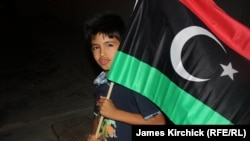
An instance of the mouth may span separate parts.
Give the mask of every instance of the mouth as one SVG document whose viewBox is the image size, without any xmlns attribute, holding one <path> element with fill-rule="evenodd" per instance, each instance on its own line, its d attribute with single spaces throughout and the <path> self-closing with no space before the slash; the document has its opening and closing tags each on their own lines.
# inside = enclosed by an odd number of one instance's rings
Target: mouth
<svg viewBox="0 0 250 141">
<path fill-rule="evenodd" d="M 101 58 L 103 59 L 99 59 L 99 63 L 102 65 L 107 65 L 110 61 L 111 60 L 107 59 Z"/>
</svg>

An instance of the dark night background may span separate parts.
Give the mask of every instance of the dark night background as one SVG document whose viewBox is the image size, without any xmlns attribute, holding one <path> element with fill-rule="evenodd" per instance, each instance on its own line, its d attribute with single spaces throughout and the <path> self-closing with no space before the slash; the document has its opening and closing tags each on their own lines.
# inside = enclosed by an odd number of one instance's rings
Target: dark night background
<svg viewBox="0 0 250 141">
<path fill-rule="evenodd" d="M 84 109 L 92 107 L 93 97 L 92 99 L 93 89 L 92 81 L 98 73 L 96 67 L 91 60 L 84 49 L 82 37 L 82 23 L 94 14 L 102 10 L 111 10 L 117 12 L 123 17 L 125 21 L 128 21 L 134 5 L 135 0 L 125 0 L 123 1 L 115 0 L 22 0 L 0 0 L 0 84 L 0 141 L 14 141 L 18 139 L 20 141 L 27 141 L 31 140 L 40 141 L 53 141 L 50 131 L 40 124 L 47 123 L 46 119 L 52 119 L 79 112 L 84 114 Z M 216 3 L 230 15 L 242 23 L 250 27 L 250 0 L 216 0 Z"/>
</svg>

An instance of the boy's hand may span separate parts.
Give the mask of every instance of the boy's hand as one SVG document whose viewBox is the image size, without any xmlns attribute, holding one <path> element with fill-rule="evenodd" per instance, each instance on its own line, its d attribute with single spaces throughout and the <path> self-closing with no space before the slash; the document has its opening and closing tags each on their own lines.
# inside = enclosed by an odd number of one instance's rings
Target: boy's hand
<svg viewBox="0 0 250 141">
<path fill-rule="evenodd" d="M 91 134 L 90 133 L 87 139 L 87 141 L 107 141 L 103 139 L 101 139 L 98 137 L 97 139 L 95 135 Z"/>
<path fill-rule="evenodd" d="M 113 100 L 108 99 L 105 97 L 101 96 L 98 104 L 99 106 L 99 110 L 101 115 L 107 118 L 114 119 L 113 117 L 114 117 L 117 110 L 117 109 L 112 101 Z"/>
</svg>

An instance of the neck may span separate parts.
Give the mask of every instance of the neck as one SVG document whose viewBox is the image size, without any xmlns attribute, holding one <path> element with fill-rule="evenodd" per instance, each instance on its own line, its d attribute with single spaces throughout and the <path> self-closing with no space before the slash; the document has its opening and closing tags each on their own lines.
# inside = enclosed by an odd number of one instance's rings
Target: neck
<svg viewBox="0 0 250 141">
<path fill-rule="evenodd" d="M 107 76 L 109 71 L 107 70 L 104 71 L 106 75 Z"/>
</svg>

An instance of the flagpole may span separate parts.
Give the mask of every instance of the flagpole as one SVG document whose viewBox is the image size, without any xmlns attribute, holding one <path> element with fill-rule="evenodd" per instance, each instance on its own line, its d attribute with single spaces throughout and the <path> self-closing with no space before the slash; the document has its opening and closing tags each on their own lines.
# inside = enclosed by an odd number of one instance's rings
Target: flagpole
<svg viewBox="0 0 250 141">
<path fill-rule="evenodd" d="M 97 139 L 99 131 L 104 117 L 103 118 L 102 114 L 99 120 L 99 121 L 96 132 L 95 136 Z M 110 99 L 110 97 L 114 84 L 114 82 L 111 82 L 109 89 L 107 94 L 106 99 Z"/>
</svg>

